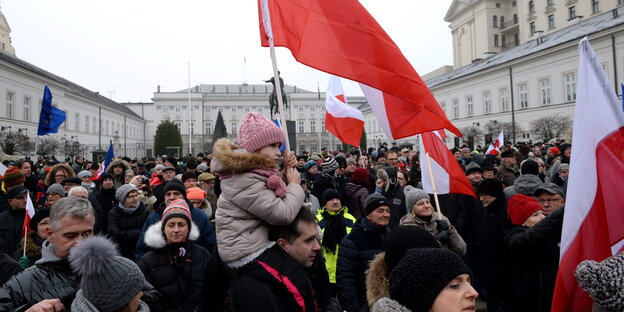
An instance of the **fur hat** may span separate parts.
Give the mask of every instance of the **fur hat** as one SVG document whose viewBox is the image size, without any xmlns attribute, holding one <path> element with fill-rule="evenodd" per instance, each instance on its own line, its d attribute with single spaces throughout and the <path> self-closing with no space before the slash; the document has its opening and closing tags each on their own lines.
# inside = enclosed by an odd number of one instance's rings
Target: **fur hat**
<svg viewBox="0 0 624 312">
<path fill-rule="evenodd" d="M 424 312 L 429 311 L 438 295 L 450 281 L 462 274 L 470 274 L 470 270 L 459 256 L 451 251 L 441 248 L 413 248 L 408 250 L 403 258 L 389 275 L 390 297 L 397 301 L 413 312 Z"/>
<path fill-rule="evenodd" d="M 509 198 L 507 204 L 508 209 L 507 211 L 508 217 L 514 225 L 521 225 L 535 212 L 539 210 L 543 210 L 543 207 L 532 197 L 520 194 L 516 194 Z"/>
<path fill-rule="evenodd" d="M 624 311 L 624 252 L 619 253 L 600 262 L 590 260 L 585 260 L 578 265 L 575 272 L 575 276 L 581 288 L 585 290 L 598 305 L 606 311 L 611 312 L 619 312 Z"/>
<path fill-rule="evenodd" d="M 186 201 L 181 199 L 176 199 L 168 204 L 163 212 L 161 220 L 162 224 L 161 230 L 164 232 L 164 228 L 167 222 L 171 218 L 176 217 L 180 217 L 186 220 L 190 229 L 192 222 L 192 216 L 190 212 L 190 209 Z"/>
<path fill-rule="evenodd" d="M 280 143 L 284 142 L 284 136 L 282 130 L 274 123 L 258 113 L 250 112 L 245 115 L 241 124 L 237 139 L 239 147 L 248 151 L 249 152 L 254 152 L 259 150 L 264 147 L 268 146 L 275 143 Z"/>
<path fill-rule="evenodd" d="M 123 202 L 128 194 L 132 191 L 138 191 L 136 187 L 132 184 L 124 184 L 117 189 L 115 193 L 115 197 L 118 202 L 123 203 Z"/>
<path fill-rule="evenodd" d="M 440 248 L 438 241 L 425 228 L 418 226 L 400 226 L 391 231 L 386 238 L 384 244 L 384 259 L 388 270 L 388 274 L 392 271 L 404 256 L 408 249 L 415 248 Z"/>
<path fill-rule="evenodd" d="M 367 169 L 363 168 L 356 168 L 352 174 L 349 180 L 352 183 L 366 187 L 368 187 L 369 181 L 369 173 Z"/>
<path fill-rule="evenodd" d="M 323 192 L 322 196 L 321 201 L 320 203 L 321 207 L 325 207 L 326 203 L 330 200 L 336 198 L 337 198 L 340 200 L 342 200 L 342 198 L 340 194 L 337 190 L 333 189 L 327 189 Z"/>
<path fill-rule="evenodd" d="M 322 163 L 320 164 L 321 170 L 321 172 L 326 173 L 327 173 L 333 176 L 334 173 L 337 168 L 338 170 L 339 165 L 337 161 L 333 158 L 330 156 L 326 156 L 325 158 L 324 156 Z"/>
<path fill-rule="evenodd" d="M 25 182 L 25 177 L 24 175 L 19 168 L 15 166 L 11 166 L 5 171 L 4 178 L 4 184 L 6 189 L 10 188 L 17 185 L 22 184 Z"/>
<path fill-rule="evenodd" d="M 190 200 L 204 200 L 206 196 L 206 192 L 200 188 L 198 187 L 193 187 L 186 190 L 187 199 Z"/>
<path fill-rule="evenodd" d="M 481 181 L 477 186 L 476 191 L 477 195 L 482 194 L 490 195 L 498 198 L 503 195 L 503 184 L 499 179 L 495 178 L 489 178 Z"/>
<path fill-rule="evenodd" d="M 390 207 L 390 205 L 386 198 L 382 195 L 375 193 L 373 193 L 368 196 L 365 201 L 365 209 L 364 207 L 365 215 L 367 216 L 372 212 L 378 208 L 382 206 L 386 206 Z"/>
<path fill-rule="evenodd" d="M 539 173 L 539 166 L 537 162 L 529 159 L 525 159 L 521 164 L 520 169 L 520 173 L 523 175 L 527 174 L 538 175 Z"/>
<path fill-rule="evenodd" d="M 408 212 L 412 211 L 414 205 L 420 200 L 425 198 L 427 199 L 431 198 L 429 196 L 424 190 L 416 188 L 410 185 L 405 185 L 404 190 L 406 206 Z"/>
<path fill-rule="evenodd" d="M 93 236 L 70 250 L 69 260 L 72 267 L 81 277 L 81 291 L 83 296 L 96 307 L 98 311 L 115 311 L 125 306 L 141 291 L 145 283 L 144 275 L 133 261 L 120 256 L 114 243 L 102 236 Z"/>
<path fill-rule="evenodd" d="M 47 189 L 46 194 L 53 193 L 60 195 L 62 197 L 66 196 L 65 195 L 65 191 L 64 188 L 61 184 L 55 183 L 54 184 L 53 184 Z"/>
</svg>

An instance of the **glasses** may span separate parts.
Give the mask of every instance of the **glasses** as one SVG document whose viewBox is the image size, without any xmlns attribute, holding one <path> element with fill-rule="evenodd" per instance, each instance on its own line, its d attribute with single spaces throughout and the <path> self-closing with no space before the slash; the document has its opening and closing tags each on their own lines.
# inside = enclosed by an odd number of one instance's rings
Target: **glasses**
<svg viewBox="0 0 624 312">
<path fill-rule="evenodd" d="M 388 161 L 397 161 L 398 158 L 387 158 Z"/>
<path fill-rule="evenodd" d="M 39 222 L 38 225 L 39 226 L 43 226 L 48 225 L 48 221 L 41 221 L 43 222 Z"/>
<path fill-rule="evenodd" d="M 66 176 L 63 174 L 56 174 L 55 177 L 59 178 L 63 178 Z"/>
<path fill-rule="evenodd" d="M 544 202 L 553 203 L 561 200 L 564 199 L 560 197 L 558 198 L 554 198 L 542 199 L 538 199 L 538 202 L 541 203 L 546 203 Z"/>
</svg>

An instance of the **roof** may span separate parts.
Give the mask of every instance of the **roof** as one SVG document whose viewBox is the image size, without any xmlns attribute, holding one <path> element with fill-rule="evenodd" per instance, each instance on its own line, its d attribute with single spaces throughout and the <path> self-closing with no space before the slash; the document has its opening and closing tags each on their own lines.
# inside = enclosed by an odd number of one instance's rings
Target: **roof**
<svg viewBox="0 0 624 312">
<path fill-rule="evenodd" d="M 66 79 L 53 74 L 34 65 L 20 59 L 12 55 L 0 52 L 0 60 L 6 61 L 27 71 L 44 77 L 49 80 L 51 80 L 64 86 L 66 92 L 76 95 L 102 105 L 111 109 L 117 111 L 135 118 L 143 120 L 143 118 L 125 106 L 101 95 L 97 92 L 91 91 L 81 86 Z"/>
<path fill-rule="evenodd" d="M 542 51 L 549 49 L 568 42 L 579 40 L 586 36 L 620 25 L 624 23 L 624 9 L 622 7 L 614 9 L 619 15 L 615 19 L 613 12 L 609 11 L 588 19 L 584 20 L 555 32 L 549 34 L 542 37 L 542 43 L 538 44 L 536 40 L 533 40 L 500 53 L 457 69 L 449 73 L 432 78 L 426 81 L 427 86 L 431 88 L 444 83 L 484 70 Z"/>
<path fill-rule="evenodd" d="M 258 94 L 264 93 L 268 94 L 272 92 L 273 88 L 272 84 L 268 83 L 264 84 L 203 84 L 190 88 L 191 92 L 198 93 L 260 93 Z M 299 88 L 296 86 L 285 85 L 283 90 L 287 93 L 318 93 L 315 91 L 311 91 Z M 174 93 L 187 93 L 189 89 L 187 88 Z"/>
</svg>

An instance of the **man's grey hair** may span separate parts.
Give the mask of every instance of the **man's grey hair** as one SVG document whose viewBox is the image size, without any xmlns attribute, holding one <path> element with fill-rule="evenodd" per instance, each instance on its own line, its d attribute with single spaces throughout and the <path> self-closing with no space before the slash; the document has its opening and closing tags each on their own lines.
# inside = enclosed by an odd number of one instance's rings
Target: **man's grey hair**
<svg viewBox="0 0 624 312">
<path fill-rule="evenodd" d="M 79 197 L 88 198 L 88 192 L 85 187 L 79 186 L 78 186 L 71 188 L 68 192 L 67 197 Z M 83 194 L 79 194 L 79 193 L 83 193 Z"/>
<path fill-rule="evenodd" d="M 87 199 L 80 197 L 67 197 L 59 200 L 51 207 L 49 219 L 49 225 L 52 231 L 56 231 L 59 230 L 59 222 L 63 217 L 68 216 L 74 218 L 78 218 L 84 220 L 89 216 L 93 216 L 92 217 L 95 222 L 95 216 L 93 208 L 91 204 Z"/>
</svg>

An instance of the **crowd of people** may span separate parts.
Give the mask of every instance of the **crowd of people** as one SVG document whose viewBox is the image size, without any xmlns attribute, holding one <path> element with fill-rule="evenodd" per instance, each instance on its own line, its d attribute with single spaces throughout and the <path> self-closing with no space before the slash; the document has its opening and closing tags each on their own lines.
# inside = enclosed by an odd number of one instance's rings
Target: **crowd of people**
<svg viewBox="0 0 624 312">
<path fill-rule="evenodd" d="M 462 146 L 451 151 L 474 188 L 476 197 L 462 194 L 440 194 L 437 200 L 422 189 L 419 154 L 408 147 L 384 144 L 367 150 L 304 152 L 299 156 L 279 150 L 285 138 L 281 130 L 258 113 L 246 114 L 235 142 L 224 138 L 216 141 L 211 152 L 179 158 L 170 156 L 132 160 L 124 157 L 112 161 L 103 174 L 98 174 L 99 165 L 79 156 L 61 163 L 53 158 L 23 159 L 6 164 L 0 200 L 0 311 L 457 311 L 476 311 L 477 298 L 486 303 L 488 311 L 550 311 L 559 261 L 559 250 L 572 145 L 556 140 L 531 144 L 506 145 L 498 155 L 486 154 L 478 147 Z M 623 293 L 605 284 L 623 285 L 623 262 L 621 253 L 601 263 L 583 263 L 575 273 L 581 285 L 594 299 L 597 306 L 607 311 L 623 311 Z M 26 217 L 26 207 L 30 201 L 36 214 Z M 28 232 L 22 227 L 28 218 Z"/>
</svg>

